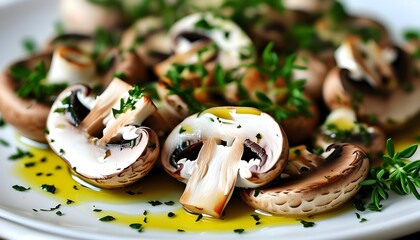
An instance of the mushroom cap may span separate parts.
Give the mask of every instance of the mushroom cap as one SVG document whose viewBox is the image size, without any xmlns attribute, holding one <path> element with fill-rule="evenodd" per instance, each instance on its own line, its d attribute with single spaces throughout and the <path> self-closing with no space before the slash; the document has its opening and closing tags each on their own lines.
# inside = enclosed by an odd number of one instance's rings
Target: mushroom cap
<svg viewBox="0 0 420 240">
<path fill-rule="evenodd" d="M 5 121 L 12 125 L 19 133 L 28 138 L 35 141 L 44 143 L 46 142 L 45 133 L 46 122 L 50 108 L 49 104 L 38 102 L 32 99 L 22 98 L 16 95 L 16 91 L 18 88 L 18 80 L 13 78 L 9 71 L 10 67 L 16 65 L 22 65 L 31 68 L 40 61 L 43 60 L 47 66 L 50 64 L 52 54 L 50 51 L 32 56 L 28 59 L 20 61 L 9 66 L 0 74 L 0 111 Z"/>
<path fill-rule="evenodd" d="M 257 187 L 266 184 L 278 176 L 284 167 L 288 152 L 288 142 L 285 134 L 283 130 L 271 116 L 254 108 L 244 107 L 215 107 L 193 115 L 189 116 L 177 126 L 173 130 L 167 138 L 162 149 L 161 158 L 162 164 L 165 170 L 172 176 L 181 181 L 186 182 L 190 176 L 191 167 L 190 162 L 196 160 L 187 156 L 185 160 L 177 163 L 174 159 L 174 155 L 182 155 L 182 151 L 206 139 L 211 137 L 220 139 L 228 145 L 236 138 L 250 141 L 261 147 L 250 150 L 253 151 L 263 151 L 267 156 L 265 160 L 256 158 L 248 161 L 242 160 L 244 164 L 238 174 L 237 186 L 242 187 Z"/>
<path fill-rule="evenodd" d="M 254 61 L 253 49 L 254 49 L 252 41 L 240 27 L 234 22 L 218 16 L 209 12 L 205 12 L 203 13 L 194 13 L 183 18 L 174 24 L 169 31 L 169 36 L 173 43 L 173 50 L 175 54 L 181 54 L 186 52 L 191 49 L 194 45 L 202 41 L 206 41 L 211 40 L 216 44 L 219 50 L 217 60 L 224 69 L 232 69 L 236 68 L 242 64 Z M 242 57 L 249 54 L 249 57 L 245 58 Z"/>
<path fill-rule="evenodd" d="M 146 175 L 153 167 L 158 157 L 160 148 L 158 137 L 152 129 L 142 126 L 137 123 L 127 124 L 123 122 L 121 129 L 117 122 L 120 118 L 116 117 L 115 124 L 106 124 L 104 118 L 102 121 L 105 127 L 101 138 L 90 135 L 83 124 L 75 124 L 75 119 L 69 119 L 69 114 L 73 118 L 77 115 L 80 121 L 86 120 L 88 115 L 94 111 L 97 104 L 103 104 L 104 99 L 94 101 L 89 94 L 90 91 L 83 85 L 78 84 L 70 87 L 62 92 L 54 103 L 48 116 L 47 125 L 49 132 L 46 137 L 51 148 L 54 151 L 64 160 L 73 173 L 88 182 L 103 188 L 113 188 L 126 186 L 133 183 Z M 75 98 L 78 103 L 71 103 L 74 112 L 62 114 L 64 113 L 56 110 L 65 107 L 66 98 Z M 142 106 L 149 105 L 151 100 L 145 97 L 138 99 L 140 105 L 136 105 L 135 111 L 141 111 Z M 115 128 L 119 128 L 122 140 L 114 141 L 115 136 L 107 134 Z M 76 113 L 81 109 L 85 109 L 85 114 L 80 114 Z M 117 89 L 109 89 L 118 95 Z M 121 113 L 121 117 L 131 120 L 123 116 L 127 113 Z M 146 115 L 154 109 L 146 110 Z M 115 86 L 116 82 L 115 81 L 109 86 Z M 117 84 L 126 84 L 121 81 Z M 106 138 L 105 143 L 102 143 L 104 138 Z M 107 90 L 102 94 L 108 94 Z M 140 118 L 144 118 L 148 116 L 140 116 Z M 123 137 L 126 135 L 130 136 L 127 138 Z M 115 97 L 115 99 L 120 99 L 120 97 Z M 108 108 L 109 112 L 113 109 Z M 105 109 L 100 109 L 101 112 Z"/>
<path fill-rule="evenodd" d="M 275 186 L 265 189 L 261 189 L 257 195 L 254 189 L 243 189 L 240 194 L 243 200 L 250 206 L 256 209 L 276 215 L 305 216 L 313 215 L 329 211 L 338 207 L 353 197 L 360 188 L 359 183 L 366 178 L 369 170 L 369 161 L 362 149 L 355 145 L 349 144 L 334 144 L 329 147 L 328 151 L 332 150 L 331 154 L 326 158 L 325 163 L 312 172 L 294 180 L 282 182 Z"/>
</svg>

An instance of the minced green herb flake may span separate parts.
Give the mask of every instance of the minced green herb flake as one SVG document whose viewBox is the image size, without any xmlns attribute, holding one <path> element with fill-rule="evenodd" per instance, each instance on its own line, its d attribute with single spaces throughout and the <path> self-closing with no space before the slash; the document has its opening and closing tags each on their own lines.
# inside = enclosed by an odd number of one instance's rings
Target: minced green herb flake
<svg viewBox="0 0 420 240">
<path fill-rule="evenodd" d="M 13 154 L 8 157 L 9 160 L 16 160 L 21 159 L 25 157 L 33 158 L 32 157 L 34 156 L 31 152 L 23 150 L 18 147 L 17 148 L 17 152 Z"/>
<path fill-rule="evenodd" d="M 234 232 L 240 234 L 244 233 L 245 231 L 245 230 L 241 228 L 239 229 L 234 229 Z"/>
<path fill-rule="evenodd" d="M 7 147 L 10 146 L 9 142 L 8 142 L 5 140 L 0 138 L 0 145 Z"/>
<path fill-rule="evenodd" d="M 70 199 L 67 199 L 66 204 L 69 205 L 74 203 L 74 201 Z"/>
<path fill-rule="evenodd" d="M 30 187 L 26 187 L 28 188 L 19 185 L 16 185 L 12 186 L 12 188 L 18 191 L 25 192 L 23 191 L 27 191 L 31 189 Z"/>
<path fill-rule="evenodd" d="M 167 201 L 165 202 L 164 203 L 164 204 L 170 206 L 172 206 L 176 203 L 173 201 Z"/>
<path fill-rule="evenodd" d="M 56 215 L 61 216 L 65 215 L 60 211 L 58 211 L 57 210 Z"/>
<path fill-rule="evenodd" d="M 308 227 L 312 227 L 316 224 L 315 223 L 310 221 L 306 221 L 302 219 L 298 219 L 302 225 L 306 228 Z"/>
<path fill-rule="evenodd" d="M 152 205 L 153 206 L 163 205 L 161 204 L 163 203 L 157 200 L 155 201 L 149 201 L 148 203 Z"/>
<path fill-rule="evenodd" d="M 42 184 L 41 186 L 41 190 L 42 189 L 50 193 L 55 194 L 56 190 L 57 190 L 55 186 L 54 185 Z"/>
<path fill-rule="evenodd" d="M 107 222 L 115 220 L 116 219 L 112 216 L 110 215 L 106 215 L 108 216 L 105 216 L 99 219 L 100 221 Z"/>
<path fill-rule="evenodd" d="M 102 212 L 104 210 L 100 209 L 95 209 L 92 211 L 97 212 Z"/>
</svg>

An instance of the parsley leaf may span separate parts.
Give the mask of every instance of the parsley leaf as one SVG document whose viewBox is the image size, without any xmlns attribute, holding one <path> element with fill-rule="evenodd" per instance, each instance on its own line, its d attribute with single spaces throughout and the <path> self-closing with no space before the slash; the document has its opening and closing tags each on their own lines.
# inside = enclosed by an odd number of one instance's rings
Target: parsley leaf
<svg viewBox="0 0 420 240">
<path fill-rule="evenodd" d="M 12 188 L 18 191 L 22 191 L 20 192 L 26 191 L 32 189 L 29 187 L 27 188 L 19 185 L 15 185 L 13 186 L 12 187 Z"/>
</svg>

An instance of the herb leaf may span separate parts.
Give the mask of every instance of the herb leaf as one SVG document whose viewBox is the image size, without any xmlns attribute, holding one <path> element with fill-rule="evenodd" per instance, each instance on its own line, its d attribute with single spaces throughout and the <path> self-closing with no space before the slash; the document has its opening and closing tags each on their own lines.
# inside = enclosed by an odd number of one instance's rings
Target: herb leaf
<svg viewBox="0 0 420 240">
<path fill-rule="evenodd" d="M 15 185 L 13 186 L 12 187 L 12 188 L 18 191 L 22 191 L 20 192 L 26 191 L 32 189 L 29 187 L 27 188 L 19 185 Z"/>
</svg>

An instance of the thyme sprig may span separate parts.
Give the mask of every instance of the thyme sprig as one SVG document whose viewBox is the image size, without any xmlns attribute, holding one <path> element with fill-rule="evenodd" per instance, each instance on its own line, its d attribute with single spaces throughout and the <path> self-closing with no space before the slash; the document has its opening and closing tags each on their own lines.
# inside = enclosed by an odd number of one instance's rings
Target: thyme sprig
<svg viewBox="0 0 420 240">
<path fill-rule="evenodd" d="M 392 139 L 388 139 L 386 145 L 387 155 L 383 156 L 384 161 L 381 167 L 371 168 L 368 177 L 359 184 L 362 186 L 371 188 L 371 203 L 369 203 L 367 207 L 371 210 L 380 211 L 382 207 L 381 201 L 388 199 L 389 192 L 393 192 L 400 195 L 406 195 L 412 193 L 420 201 L 420 195 L 416 187 L 420 187 L 420 160 L 411 161 L 407 160 L 412 157 L 418 148 L 418 145 L 414 144 L 398 152 L 395 152 L 394 143 Z"/>
</svg>

